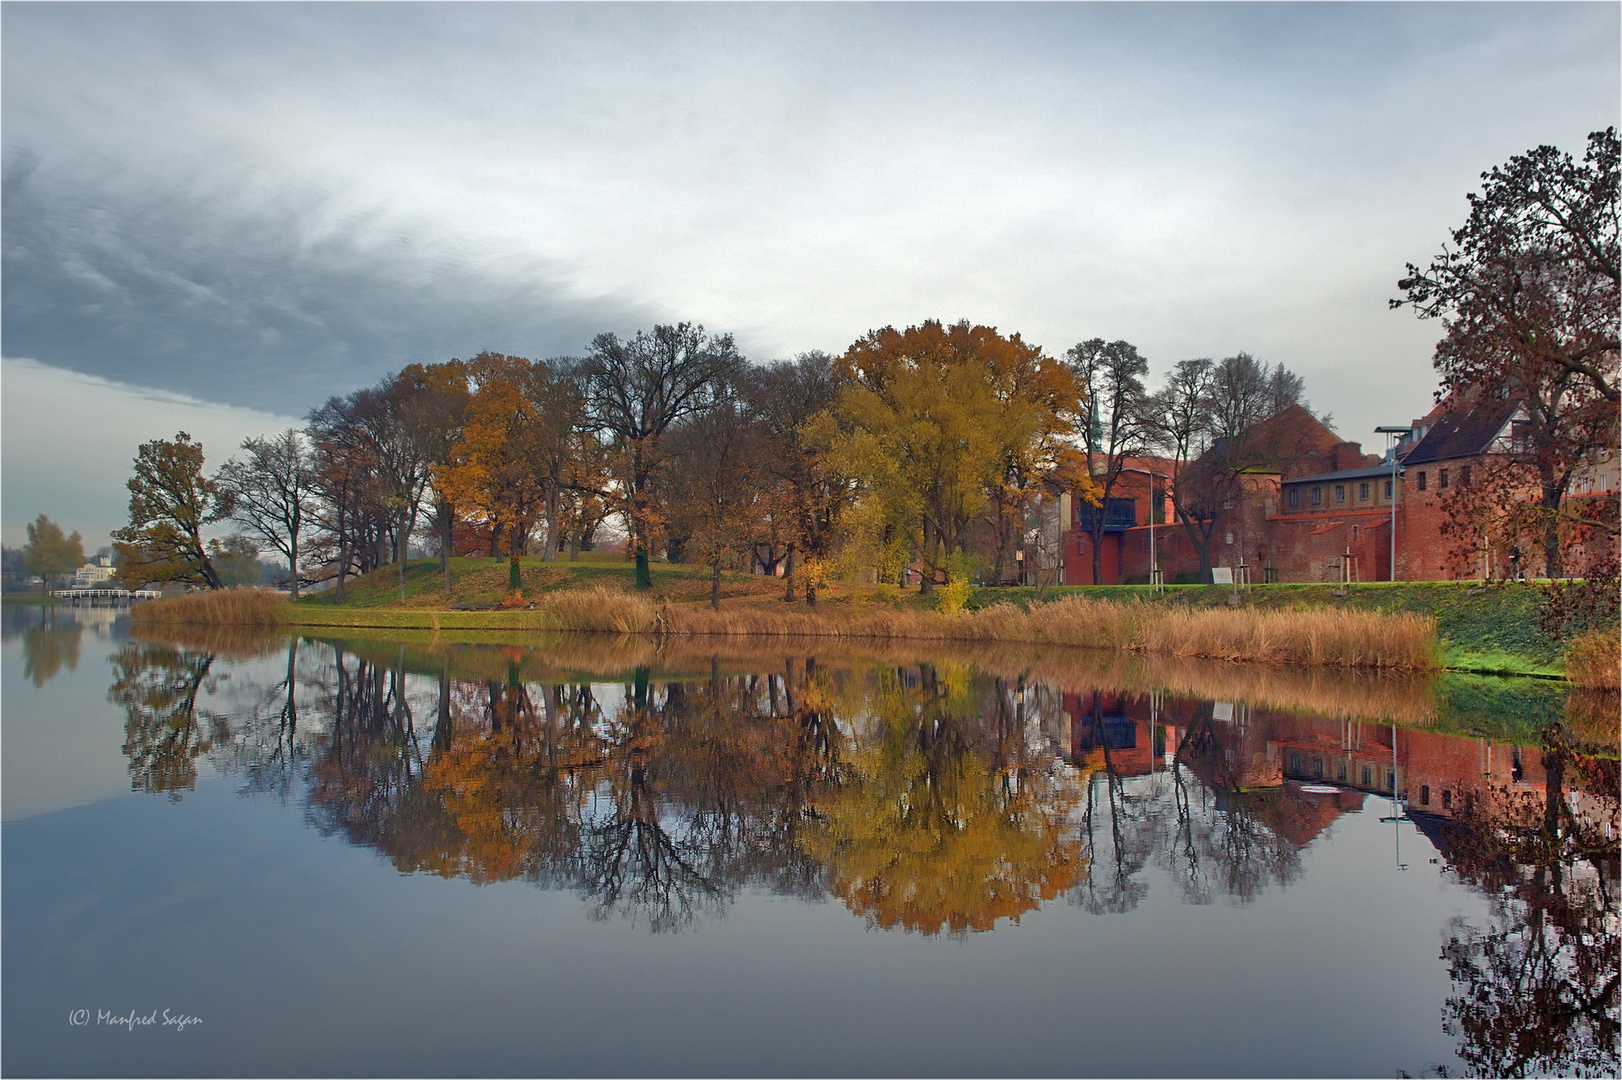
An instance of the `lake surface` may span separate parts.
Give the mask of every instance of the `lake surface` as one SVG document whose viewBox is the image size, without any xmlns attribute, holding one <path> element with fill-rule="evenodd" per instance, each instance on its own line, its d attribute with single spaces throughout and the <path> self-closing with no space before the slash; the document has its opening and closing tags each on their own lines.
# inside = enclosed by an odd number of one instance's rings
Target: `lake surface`
<svg viewBox="0 0 1622 1080">
<path fill-rule="evenodd" d="M 1616 699 L 1569 698 L 1549 684 L 1378 679 L 1158 662 L 1100 653 L 675 643 L 568 637 L 501 642 L 219 636 L 137 639 L 114 613 L 6 608 L 3 647 L 3 1068 L 10 1075 L 621 1075 L 1352 1076 L 1617 1072 Z"/>
</svg>

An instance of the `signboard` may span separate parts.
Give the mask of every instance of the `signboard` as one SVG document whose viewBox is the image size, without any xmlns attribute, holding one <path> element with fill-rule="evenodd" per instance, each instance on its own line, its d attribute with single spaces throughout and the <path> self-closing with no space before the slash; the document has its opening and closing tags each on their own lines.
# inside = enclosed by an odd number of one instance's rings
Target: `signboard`
<svg viewBox="0 0 1622 1080">
<path fill-rule="evenodd" d="M 1232 568 L 1224 567 L 1213 567 L 1211 571 L 1212 575 L 1213 584 L 1222 585 L 1232 585 L 1234 581 Z"/>
</svg>

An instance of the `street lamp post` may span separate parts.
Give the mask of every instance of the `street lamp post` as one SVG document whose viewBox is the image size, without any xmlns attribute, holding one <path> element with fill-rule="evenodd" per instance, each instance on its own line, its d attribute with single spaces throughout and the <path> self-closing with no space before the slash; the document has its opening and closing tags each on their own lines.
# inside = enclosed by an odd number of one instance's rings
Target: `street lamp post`
<svg viewBox="0 0 1622 1080">
<path fill-rule="evenodd" d="M 1393 583 L 1397 580 L 1395 560 L 1396 544 L 1396 523 L 1398 460 L 1396 450 L 1403 438 L 1411 432 L 1412 428 L 1408 426 L 1377 426 L 1376 433 L 1387 435 L 1387 449 L 1391 464 L 1390 496 L 1391 508 L 1389 579 Z"/>
</svg>

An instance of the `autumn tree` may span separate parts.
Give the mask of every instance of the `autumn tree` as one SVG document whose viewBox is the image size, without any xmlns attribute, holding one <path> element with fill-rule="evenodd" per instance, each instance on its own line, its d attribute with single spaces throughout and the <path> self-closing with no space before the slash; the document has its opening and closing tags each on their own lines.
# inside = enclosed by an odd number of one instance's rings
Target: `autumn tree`
<svg viewBox="0 0 1622 1080">
<path fill-rule="evenodd" d="M 39 575 L 44 583 L 71 573 L 84 563 L 85 557 L 81 536 L 77 531 L 65 536 L 62 529 L 42 513 L 35 521 L 26 526 L 28 540 L 24 549 L 24 564 L 28 572 Z"/>
<path fill-rule="evenodd" d="M 670 429 L 667 447 L 669 461 L 666 487 L 673 533 L 678 526 L 697 556 L 711 568 L 711 607 L 719 611 L 722 568 L 730 557 L 752 548 L 757 538 L 762 471 L 760 427 L 741 402 L 730 395 L 714 407 Z"/>
<path fill-rule="evenodd" d="M 509 586 L 515 593 L 521 589 L 520 555 L 555 478 L 549 473 L 566 442 L 566 435 L 553 424 L 558 418 L 544 410 L 538 402 L 545 396 L 551 375 L 546 365 L 520 357 L 484 352 L 470 360 L 467 371 L 474 389 L 465 411 L 460 440 L 450 451 L 449 464 L 438 472 L 439 482 L 450 501 L 468 511 L 480 511 L 497 531 L 507 534 L 509 553 Z"/>
<path fill-rule="evenodd" d="M 463 424 L 471 393 L 468 383 L 468 367 L 465 361 L 454 359 L 445 363 L 409 365 L 399 373 L 398 382 L 411 388 L 406 420 L 413 427 L 415 440 L 423 454 L 433 494 L 431 513 L 433 528 L 439 538 L 439 553 L 446 597 L 451 595 L 450 559 L 454 548 L 453 536 L 457 517 L 455 505 L 442 482 L 443 473 L 451 465 L 454 449 L 461 441 Z"/>
<path fill-rule="evenodd" d="M 1409 264 L 1392 307 L 1411 307 L 1420 318 L 1443 320 L 1444 334 L 1433 359 L 1446 391 L 1459 408 L 1475 408 L 1488 401 L 1516 401 L 1525 414 L 1524 436 L 1485 463 L 1475 483 L 1455 491 L 1449 503 L 1467 546 L 1484 533 L 1507 545 L 1522 537 L 1542 550 L 1548 576 L 1560 577 L 1565 569 L 1564 547 L 1587 533 L 1604 538 L 1584 572 L 1595 579 L 1594 597 L 1609 613 L 1616 610 L 1617 499 L 1569 499 L 1572 477 L 1616 451 L 1618 439 L 1619 308 L 1618 141 L 1614 127 L 1590 135 L 1582 163 L 1552 146 L 1541 146 L 1483 174 L 1482 190 L 1469 195 L 1470 216 L 1427 268 Z"/>
<path fill-rule="evenodd" d="M 308 524 L 309 505 L 314 489 L 315 477 L 308 444 L 299 429 L 290 428 L 278 435 L 245 439 L 241 446 L 247 457 L 227 460 L 215 478 L 223 490 L 229 493 L 233 506 L 231 517 L 288 559 L 291 597 L 298 599 L 300 580 L 300 543 Z"/>
<path fill-rule="evenodd" d="M 659 325 L 624 342 L 611 332 L 596 336 L 578 369 L 590 426 L 609 434 L 613 442 L 615 486 L 611 493 L 629 525 L 636 566 L 636 586 L 641 589 L 651 588 L 650 545 L 662 511 L 659 485 L 664 436 L 675 422 L 713 408 L 723 387 L 734 381 L 744 362 L 729 334 L 711 338 L 699 324 Z"/>
<path fill-rule="evenodd" d="M 837 539 L 841 515 L 849 499 L 849 483 L 830 466 L 825 447 L 814 438 L 812 420 L 832 406 L 840 391 L 833 358 L 819 350 L 800 354 L 795 360 L 772 363 L 752 370 L 742 388 L 761 429 L 760 468 L 766 481 L 762 494 L 769 504 L 765 516 L 784 548 L 786 600 L 795 599 L 798 568 L 807 604 L 815 605 L 819 582 Z"/>
<path fill-rule="evenodd" d="M 1128 458 L 1145 454 L 1151 439 L 1147 410 L 1148 394 L 1143 381 L 1149 366 L 1133 344 L 1123 341 L 1108 342 L 1096 337 L 1073 346 L 1066 355 L 1078 385 L 1090 402 L 1089 420 L 1081 427 L 1081 440 L 1089 475 L 1096 490 L 1094 509 L 1088 519 L 1091 533 L 1092 582 L 1102 583 L 1102 546 L 1108 502 L 1127 467 Z"/>
<path fill-rule="evenodd" d="M 888 578 L 914 558 L 922 564 L 925 593 L 953 555 L 962 552 L 970 523 L 1006 485 L 1024 483 L 1041 474 L 1043 459 L 1056 456 L 1077 415 L 1078 397 L 1070 371 L 1015 335 L 1004 337 L 988 327 L 929 321 L 901 332 L 889 327 L 869 333 L 849 348 L 836 369 L 843 388 L 819 431 L 833 467 L 859 484 L 860 496 L 850 515 L 856 542 Z"/>
<path fill-rule="evenodd" d="M 130 494 L 130 525 L 113 532 L 115 550 L 122 563 L 117 577 L 129 588 L 156 582 L 177 582 L 217 588 L 223 587 L 202 534 L 204 529 L 229 517 L 234 507 L 230 492 L 203 474 L 203 448 L 182 431 L 173 441 L 160 439 L 140 445 L 134 464 L 134 472 L 127 484 Z"/>
</svg>

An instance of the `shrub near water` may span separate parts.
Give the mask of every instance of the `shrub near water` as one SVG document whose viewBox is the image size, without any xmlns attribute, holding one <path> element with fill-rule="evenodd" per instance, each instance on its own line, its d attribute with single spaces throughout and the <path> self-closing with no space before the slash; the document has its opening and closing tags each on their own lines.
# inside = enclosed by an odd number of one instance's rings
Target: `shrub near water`
<svg viewBox="0 0 1622 1080">
<path fill-rule="evenodd" d="M 1572 642 L 1565 659 L 1567 677 L 1582 688 L 1615 690 L 1622 686 L 1622 636 L 1614 629 L 1610 631 L 1595 631 L 1577 638 Z"/>
</svg>

